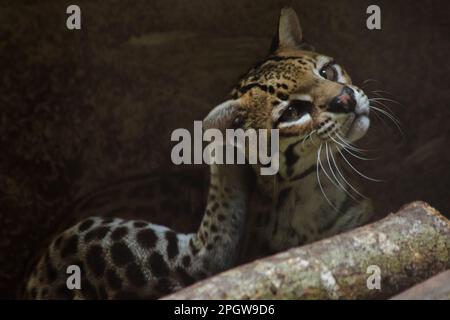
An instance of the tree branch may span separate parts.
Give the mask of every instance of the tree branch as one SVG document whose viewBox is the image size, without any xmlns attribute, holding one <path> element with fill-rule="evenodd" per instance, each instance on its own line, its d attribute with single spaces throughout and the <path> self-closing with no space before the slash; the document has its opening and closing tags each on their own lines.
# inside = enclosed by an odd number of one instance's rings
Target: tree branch
<svg viewBox="0 0 450 320">
<path fill-rule="evenodd" d="M 450 221 L 424 202 L 413 202 L 400 210 L 375 223 L 311 244 L 293 249 L 244 265 L 209 278 L 162 299 L 346 299 L 378 299 L 387 298 L 450 267 Z M 368 289 L 367 280 L 371 274 L 367 272 L 367 268 L 372 265 L 379 266 L 381 273 L 381 289 Z"/>
</svg>

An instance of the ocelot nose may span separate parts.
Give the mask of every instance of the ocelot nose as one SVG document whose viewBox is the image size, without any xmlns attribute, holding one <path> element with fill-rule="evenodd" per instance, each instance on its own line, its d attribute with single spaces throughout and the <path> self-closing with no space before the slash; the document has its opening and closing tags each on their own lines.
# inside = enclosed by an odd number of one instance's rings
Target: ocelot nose
<svg viewBox="0 0 450 320">
<path fill-rule="evenodd" d="M 347 86 L 345 86 L 339 95 L 333 98 L 328 107 L 328 111 L 338 113 L 343 113 L 354 112 L 355 110 L 356 105 L 356 101 L 353 89 Z"/>
</svg>

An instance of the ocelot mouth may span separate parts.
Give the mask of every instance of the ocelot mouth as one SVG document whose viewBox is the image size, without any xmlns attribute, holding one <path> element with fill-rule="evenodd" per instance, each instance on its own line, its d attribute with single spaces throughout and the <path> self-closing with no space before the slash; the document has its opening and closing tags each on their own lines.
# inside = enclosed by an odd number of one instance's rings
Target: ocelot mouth
<svg viewBox="0 0 450 320">
<path fill-rule="evenodd" d="M 370 125 L 370 121 L 368 116 L 364 114 L 360 115 L 353 115 L 348 119 L 349 125 L 347 126 L 348 128 L 346 134 L 346 138 L 350 140 L 351 141 L 355 141 L 363 137 L 367 131 Z"/>
</svg>

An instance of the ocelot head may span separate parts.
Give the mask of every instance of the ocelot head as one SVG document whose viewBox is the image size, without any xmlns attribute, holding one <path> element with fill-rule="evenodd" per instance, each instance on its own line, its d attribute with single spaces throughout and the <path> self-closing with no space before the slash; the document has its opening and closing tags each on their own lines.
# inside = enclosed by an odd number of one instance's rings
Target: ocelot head
<svg viewBox="0 0 450 320">
<path fill-rule="evenodd" d="M 293 9 L 285 8 L 281 11 L 277 32 L 271 52 L 267 58 L 248 71 L 239 81 L 237 85 L 232 91 L 232 99 L 217 107 L 212 113 L 232 115 L 231 127 L 240 127 L 244 129 L 279 129 L 280 166 L 278 175 L 281 180 L 295 180 L 316 163 L 318 156 L 323 157 L 326 152 L 334 152 L 343 145 L 352 143 L 364 136 L 369 127 L 369 99 L 361 89 L 354 85 L 343 67 L 330 57 L 316 52 L 303 41 L 302 32 L 297 15 Z"/>
</svg>

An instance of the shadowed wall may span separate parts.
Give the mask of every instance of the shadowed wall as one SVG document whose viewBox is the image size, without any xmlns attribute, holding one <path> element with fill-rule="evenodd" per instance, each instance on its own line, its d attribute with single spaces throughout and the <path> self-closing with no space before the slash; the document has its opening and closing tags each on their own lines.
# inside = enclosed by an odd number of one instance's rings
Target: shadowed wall
<svg viewBox="0 0 450 320">
<path fill-rule="evenodd" d="M 60 222 L 70 218 L 70 205 L 72 201 L 98 187 L 126 177 L 151 173 L 161 169 L 173 169 L 170 159 L 170 134 L 177 127 L 191 128 L 194 120 L 201 120 L 212 107 L 228 98 L 227 94 L 239 75 L 265 56 L 268 51 L 280 8 L 288 3 L 298 11 L 305 36 L 320 52 L 332 56 L 345 67 L 357 85 L 368 79 L 377 79 L 367 83 L 366 90 L 388 90 L 404 106 L 388 105 L 403 124 L 404 139 L 388 119 L 385 124 L 373 116 L 374 125 L 362 143 L 367 148 L 379 149 L 377 160 L 354 164 L 365 174 L 385 180 L 379 184 L 361 179 L 381 216 L 412 200 L 425 200 L 444 213 L 450 213 L 448 198 L 450 151 L 448 147 L 450 107 L 448 52 L 449 6 L 446 1 L 376 1 L 382 11 L 382 30 L 370 31 L 365 26 L 368 1 L 188 1 L 160 0 L 154 1 L 106 1 L 102 2 L 76 1 L 82 11 L 82 31 L 68 31 L 65 26 L 67 1 L 3 2 L 0 12 L 0 111 L 0 298 L 10 298 L 32 253 Z M 194 226 L 196 220 L 184 217 Z"/>
</svg>

